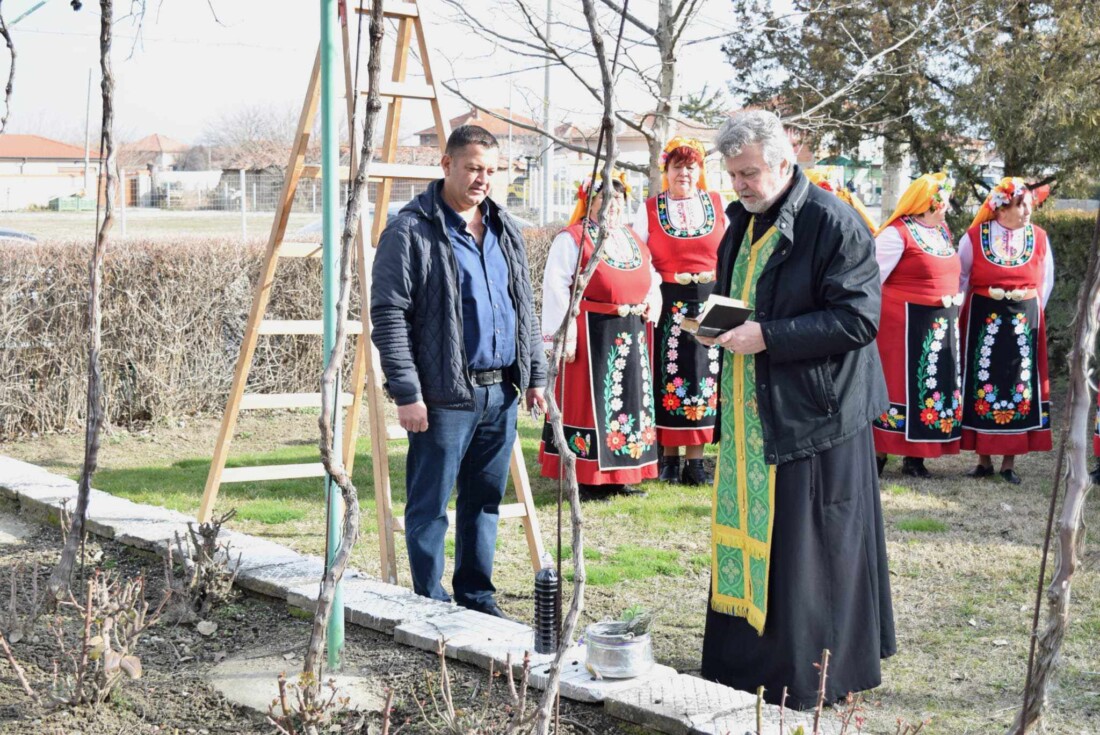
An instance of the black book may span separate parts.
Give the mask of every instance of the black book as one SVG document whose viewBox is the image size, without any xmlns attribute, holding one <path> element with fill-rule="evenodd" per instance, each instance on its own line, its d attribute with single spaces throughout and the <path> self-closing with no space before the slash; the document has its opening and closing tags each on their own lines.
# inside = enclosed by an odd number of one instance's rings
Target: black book
<svg viewBox="0 0 1100 735">
<path fill-rule="evenodd" d="M 683 330 L 703 337 L 714 338 L 743 324 L 753 314 L 753 309 L 740 300 L 713 294 L 705 302 L 703 310 L 697 318 L 693 319 L 684 318 L 680 326 Z"/>
</svg>

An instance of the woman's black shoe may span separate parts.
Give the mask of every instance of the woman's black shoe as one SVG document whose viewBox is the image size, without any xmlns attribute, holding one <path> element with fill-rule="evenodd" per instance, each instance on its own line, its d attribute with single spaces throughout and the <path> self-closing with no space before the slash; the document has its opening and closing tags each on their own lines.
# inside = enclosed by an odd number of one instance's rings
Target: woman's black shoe
<svg viewBox="0 0 1100 735">
<path fill-rule="evenodd" d="M 680 455 L 667 455 L 660 457 L 660 471 L 657 479 L 660 481 L 675 484 L 680 484 Z"/>
<path fill-rule="evenodd" d="M 984 478 L 993 476 L 995 472 L 992 466 L 987 466 L 979 464 L 965 475 L 972 478 Z"/>
<path fill-rule="evenodd" d="M 1014 485 L 1018 485 L 1022 483 L 1022 479 L 1018 473 L 1013 469 L 1010 468 L 1001 470 L 1000 475 L 1004 481 Z"/>
<path fill-rule="evenodd" d="M 1090 477 L 1093 484 L 1100 485 L 1100 461 L 1098 461 L 1096 468 L 1090 473 Z"/>
<path fill-rule="evenodd" d="M 915 457 L 903 457 L 902 473 L 907 476 L 925 479 L 931 477 L 931 473 L 927 469 L 924 464 L 923 458 Z"/>
<path fill-rule="evenodd" d="M 607 486 L 594 485 L 579 483 L 578 485 L 580 502 L 610 502 L 611 497 L 607 490 Z"/>
<path fill-rule="evenodd" d="M 888 461 L 888 456 L 884 456 L 880 457 L 876 457 L 877 469 L 877 475 L 881 478 L 885 467 Z"/>
<path fill-rule="evenodd" d="M 681 477 L 681 482 L 686 485 L 695 486 L 711 484 L 714 479 L 707 474 L 703 459 L 687 459 L 685 463 Z"/>
<path fill-rule="evenodd" d="M 601 487 L 605 488 L 608 495 L 617 495 L 631 497 L 644 497 L 648 494 L 643 490 L 635 486 L 627 484 L 612 484 Z"/>
</svg>

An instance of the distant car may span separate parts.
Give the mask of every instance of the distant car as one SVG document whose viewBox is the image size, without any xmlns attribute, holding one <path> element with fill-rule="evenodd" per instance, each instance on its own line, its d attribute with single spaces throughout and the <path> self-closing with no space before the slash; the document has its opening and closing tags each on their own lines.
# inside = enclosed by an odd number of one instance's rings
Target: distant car
<svg viewBox="0 0 1100 735">
<path fill-rule="evenodd" d="M 316 221 L 302 227 L 294 233 L 297 236 L 321 235 L 323 230 L 323 223 L 321 219 L 316 220 Z M 373 204 L 368 203 L 364 207 L 361 218 L 365 228 L 369 230 L 370 224 L 373 220 L 374 212 Z M 407 200 L 398 202 L 391 202 L 387 209 L 387 222 L 396 216 L 404 206 L 408 204 Z M 339 219 L 338 227 L 343 228 L 343 218 L 342 215 Z"/>
<path fill-rule="evenodd" d="M 33 235 L 9 229 L 0 228 L 0 244 L 14 244 L 18 243 L 27 244 L 37 242 L 37 238 Z"/>
</svg>

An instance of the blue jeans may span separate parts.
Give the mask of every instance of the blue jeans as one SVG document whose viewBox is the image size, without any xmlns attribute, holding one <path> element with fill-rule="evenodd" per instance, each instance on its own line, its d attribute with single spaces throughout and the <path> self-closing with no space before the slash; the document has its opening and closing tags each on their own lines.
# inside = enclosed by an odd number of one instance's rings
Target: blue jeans
<svg viewBox="0 0 1100 735">
<path fill-rule="evenodd" d="M 478 607 L 492 603 L 495 590 L 491 580 L 500 505 L 508 481 L 511 453 L 516 437 L 518 400 L 515 388 L 509 383 L 474 388 L 474 411 L 428 408 L 428 431 L 409 434 L 406 477 L 405 533 L 414 591 L 420 595 L 444 601 L 451 600 L 441 584 L 444 567 L 444 540 L 448 527 L 447 508 L 452 490 L 457 483 L 455 565 L 452 581 L 455 599 L 461 605 Z"/>
</svg>

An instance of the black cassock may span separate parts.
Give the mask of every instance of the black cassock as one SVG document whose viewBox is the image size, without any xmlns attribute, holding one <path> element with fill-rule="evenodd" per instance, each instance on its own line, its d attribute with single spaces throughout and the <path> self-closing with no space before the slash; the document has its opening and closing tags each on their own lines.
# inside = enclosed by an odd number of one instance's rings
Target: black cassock
<svg viewBox="0 0 1100 735">
<path fill-rule="evenodd" d="M 812 709 L 817 699 L 818 673 L 814 666 L 825 648 L 831 650 L 825 701 L 834 702 L 850 692 L 870 689 L 881 684 L 880 660 L 896 653 L 896 647 L 881 505 L 870 425 L 850 439 L 813 457 L 786 462 L 777 468 L 767 616 L 762 637 L 743 618 L 719 613 L 708 607 L 702 657 L 702 676 L 750 693 L 763 684 L 767 703 L 779 704 L 784 686 L 789 690 L 786 705 L 793 709 Z"/>
</svg>

